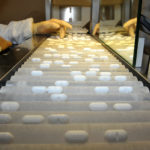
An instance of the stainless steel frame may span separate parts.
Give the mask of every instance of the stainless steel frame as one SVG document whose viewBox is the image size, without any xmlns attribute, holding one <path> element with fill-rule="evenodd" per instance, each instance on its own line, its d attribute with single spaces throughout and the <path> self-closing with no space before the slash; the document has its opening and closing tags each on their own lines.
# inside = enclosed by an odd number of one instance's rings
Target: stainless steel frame
<svg viewBox="0 0 150 150">
<path fill-rule="evenodd" d="M 91 13 L 91 20 L 90 29 L 90 33 L 92 33 L 95 26 L 100 20 L 100 4 L 101 0 L 92 0 Z"/>
<path fill-rule="evenodd" d="M 130 18 L 131 13 L 130 10 L 131 4 L 131 0 L 124 0 L 124 4 L 123 7 L 124 5 L 123 10 L 123 22 L 125 22 L 129 20 Z"/>
<path fill-rule="evenodd" d="M 90 32 L 91 34 L 95 26 L 100 20 L 99 21 L 100 17 L 100 13 L 99 15 L 100 11 L 100 4 L 101 0 L 92 0 L 91 13 L 90 28 Z M 52 0 L 45 0 L 45 8 L 46 20 L 50 19 L 52 16 Z"/>
<path fill-rule="evenodd" d="M 52 14 L 52 0 L 45 0 L 45 16 L 46 20 L 49 20 L 51 18 Z"/>
</svg>

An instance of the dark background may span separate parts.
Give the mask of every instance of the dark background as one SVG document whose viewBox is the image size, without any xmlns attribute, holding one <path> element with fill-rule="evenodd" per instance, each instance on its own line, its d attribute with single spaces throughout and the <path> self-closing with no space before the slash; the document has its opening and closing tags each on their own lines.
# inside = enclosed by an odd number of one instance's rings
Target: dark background
<svg viewBox="0 0 150 150">
<path fill-rule="evenodd" d="M 4 24 L 8 24 L 10 21 L 14 20 L 18 21 L 17 20 L 27 19 L 25 18 L 33 17 L 35 21 L 36 22 L 40 21 L 45 20 L 45 0 L 0 0 L 0 23 Z"/>
</svg>

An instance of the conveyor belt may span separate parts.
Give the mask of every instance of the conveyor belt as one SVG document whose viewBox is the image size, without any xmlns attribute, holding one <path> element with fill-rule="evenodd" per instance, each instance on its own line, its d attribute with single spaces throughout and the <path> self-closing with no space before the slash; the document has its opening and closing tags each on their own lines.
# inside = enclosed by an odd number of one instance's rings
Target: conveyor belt
<svg viewBox="0 0 150 150">
<path fill-rule="evenodd" d="M 143 86 L 142 82 L 138 81 L 136 77 L 130 72 L 108 51 L 99 43 L 87 34 L 69 34 L 65 39 L 53 38 L 48 38 L 28 59 L 15 73 L 7 83 L 0 90 L 0 150 L 48 150 L 56 150 L 60 149 L 65 150 L 86 150 L 90 149 L 99 150 L 101 149 L 106 150 L 149 150 L 150 146 L 150 102 L 149 104 L 150 96 L 149 89 Z"/>
</svg>

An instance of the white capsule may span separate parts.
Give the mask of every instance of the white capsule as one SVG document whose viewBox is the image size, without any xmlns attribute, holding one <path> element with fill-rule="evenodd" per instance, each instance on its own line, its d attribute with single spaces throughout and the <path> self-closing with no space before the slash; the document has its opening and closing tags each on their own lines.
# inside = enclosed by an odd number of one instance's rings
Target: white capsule
<svg viewBox="0 0 150 150">
<path fill-rule="evenodd" d="M 110 81 L 111 80 L 111 76 L 100 76 L 99 79 L 101 81 Z"/>
<path fill-rule="evenodd" d="M 52 64 L 52 61 L 44 61 L 41 63 L 46 64 Z"/>
<path fill-rule="evenodd" d="M 88 71 L 84 74 L 86 74 L 86 76 L 93 77 L 91 76 L 96 76 L 97 74 L 97 72 L 95 71 Z"/>
<path fill-rule="evenodd" d="M 113 74 L 110 72 L 100 72 L 100 75 L 103 76 L 111 76 Z"/>
<path fill-rule="evenodd" d="M 69 86 L 69 82 L 64 80 L 58 80 L 60 81 L 56 81 L 55 84 L 57 86 L 63 86 L 64 87 Z"/>
<path fill-rule="evenodd" d="M 9 144 L 13 142 L 14 138 L 14 137 L 11 133 L 7 132 L 0 132 L 0 144 Z"/>
<path fill-rule="evenodd" d="M 43 72 L 41 71 L 32 71 L 31 74 L 33 76 L 42 76 L 43 74 Z"/>
<path fill-rule="evenodd" d="M 70 55 L 68 54 L 62 54 L 62 57 L 70 57 Z"/>
<path fill-rule="evenodd" d="M 40 62 L 42 60 L 39 58 L 32 58 L 32 62 Z"/>
<path fill-rule="evenodd" d="M 49 64 L 43 63 L 45 64 L 40 64 L 40 68 L 43 69 L 49 69 L 50 68 L 50 64 Z"/>
<path fill-rule="evenodd" d="M 109 142 L 125 142 L 127 140 L 128 136 L 128 135 L 126 131 L 122 129 L 117 129 L 119 130 L 107 130 L 105 133 L 105 139 Z"/>
<path fill-rule="evenodd" d="M 79 56 L 76 54 L 72 54 L 69 56 L 74 57 Z"/>
<path fill-rule="evenodd" d="M 87 78 L 85 76 L 81 75 L 76 75 L 72 78 L 74 78 L 74 81 L 81 82 L 86 81 Z"/>
<path fill-rule="evenodd" d="M 131 58 L 129 59 L 133 59 L 133 55 L 128 56 Z"/>
<path fill-rule="evenodd" d="M 119 92 L 121 93 L 128 94 L 126 93 L 131 93 L 133 91 L 133 87 L 129 86 L 121 86 L 123 87 L 119 87 Z"/>
<path fill-rule="evenodd" d="M 100 59 L 103 60 L 108 60 L 108 56 L 100 56 Z"/>
<path fill-rule="evenodd" d="M 65 134 L 65 138 L 67 142 L 72 143 L 83 143 L 87 142 L 88 138 L 88 133 L 86 131 L 82 130 L 69 130 L 71 131 L 67 131 Z"/>
<path fill-rule="evenodd" d="M 70 68 L 72 66 L 70 65 L 63 65 L 60 67 L 66 68 Z"/>
<path fill-rule="evenodd" d="M 111 63 L 110 68 L 115 69 L 121 68 L 120 67 L 120 65 L 118 64 L 112 64 Z"/>
<path fill-rule="evenodd" d="M 66 96 L 68 95 L 62 94 L 52 94 L 51 96 L 51 100 L 55 102 L 56 101 L 57 102 L 66 101 L 68 97 Z"/>
<path fill-rule="evenodd" d="M 109 87 L 105 86 L 100 86 L 102 87 L 95 87 L 95 90 L 94 88 L 95 93 L 100 94 L 105 94 L 109 92 Z"/>
<path fill-rule="evenodd" d="M 76 52 L 78 55 L 82 55 L 84 53 L 82 52 L 78 52 L 80 51 Z"/>
<path fill-rule="evenodd" d="M 94 62 L 94 60 L 90 58 L 86 58 L 85 61 L 86 62 Z"/>
<path fill-rule="evenodd" d="M 72 61 L 70 62 L 69 63 L 69 64 L 74 65 L 76 65 L 80 63 L 77 61 Z"/>
<path fill-rule="evenodd" d="M 7 124 L 11 122 L 12 121 L 12 117 L 8 114 L 0 114 L 0 124 Z"/>
<path fill-rule="evenodd" d="M 125 52 L 128 50 L 126 49 L 117 49 L 117 51 L 122 52 L 126 51 Z"/>
<path fill-rule="evenodd" d="M 94 52 L 104 52 L 104 49 L 93 49 Z"/>
<path fill-rule="evenodd" d="M 126 110 L 127 111 L 132 110 L 132 105 L 128 103 L 117 103 L 112 107 L 116 110 L 117 110 L 121 111 L 119 110 L 125 111 Z"/>
<path fill-rule="evenodd" d="M 80 71 L 72 71 L 70 74 L 73 76 L 78 75 L 82 75 L 82 72 Z"/>
<path fill-rule="evenodd" d="M 77 53 L 77 51 L 73 50 L 69 51 L 72 53 Z"/>
<path fill-rule="evenodd" d="M 92 103 L 91 104 L 90 102 L 89 107 L 91 111 L 100 111 L 107 110 L 108 107 L 106 103 L 102 102 L 94 102 Z"/>
<path fill-rule="evenodd" d="M 88 70 L 93 71 L 99 72 L 101 70 L 98 68 L 91 68 Z"/>
<path fill-rule="evenodd" d="M 91 65 L 91 68 L 99 68 L 101 66 L 98 64 L 95 64 Z"/>
<path fill-rule="evenodd" d="M 52 49 L 48 50 L 52 53 L 57 53 L 57 50 L 55 49 L 50 48 Z"/>
<path fill-rule="evenodd" d="M 54 59 L 55 58 L 58 58 L 62 55 L 58 54 L 53 54 Z"/>
<path fill-rule="evenodd" d="M 65 48 L 65 46 L 63 45 L 59 45 L 58 48 Z"/>
<path fill-rule="evenodd" d="M 88 57 L 94 58 L 97 57 L 93 54 L 89 54 Z"/>
<path fill-rule="evenodd" d="M 115 80 L 119 82 L 122 82 L 127 80 L 127 76 L 115 76 Z"/>
<path fill-rule="evenodd" d="M 63 65 L 64 63 L 64 61 L 62 60 L 58 60 L 54 61 L 54 64 L 57 65 Z"/>
<path fill-rule="evenodd" d="M 84 48 L 85 51 L 87 51 L 91 50 L 91 48 Z"/>
<path fill-rule="evenodd" d="M 47 47 L 46 46 L 45 50 L 51 50 L 53 48 Z"/>
<path fill-rule="evenodd" d="M 50 54 L 44 54 L 44 57 L 49 58 L 53 56 Z"/>
<path fill-rule="evenodd" d="M 39 124 L 43 122 L 44 121 L 44 117 L 41 115 L 26 115 L 22 118 L 22 122 L 25 124 Z"/>
<path fill-rule="evenodd" d="M 62 56 L 62 59 L 70 59 L 70 57 L 68 56 Z"/>
<path fill-rule="evenodd" d="M 74 47 L 70 46 L 66 48 L 70 49 L 74 49 Z"/>
<path fill-rule="evenodd" d="M 49 116 L 48 115 L 48 119 L 49 123 L 56 124 L 64 124 L 69 123 L 69 116 L 65 114 L 53 114 Z"/>
<path fill-rule="evenodd" d="M 49 94 L 50 93 L 53 94 L 51 93 L 59 94 L 63 92 L 63 88 L 60 86 L 49 86 L 47 90 Z"/>
<path fill-rule="evenodd" d="M 46 91 L 46 87 L 44 86 L 33 86 L 32 88 L 32 92 L 35 94 L 44 94 Z"/>
<path fill-rule="evenodd" d="M 17 111 L 20 107 L 19 103 L 17 102 L 2 102 L 1 105 L 1 110 L 4 111 Z"/>
</svg>

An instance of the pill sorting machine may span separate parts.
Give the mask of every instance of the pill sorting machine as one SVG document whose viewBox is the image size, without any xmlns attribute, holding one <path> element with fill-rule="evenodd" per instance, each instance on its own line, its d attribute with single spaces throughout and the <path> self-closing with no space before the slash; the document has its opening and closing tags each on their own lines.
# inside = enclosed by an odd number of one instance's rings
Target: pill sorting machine
<svg viewBox="0 0 150 150">
<path fill-rule="evenodd" d="M 58 36 L 44 37 L 35 37 L 16 47 L 5 53 L 0 54 L 1 60 L 7 64 L 15 61 L 15 64 L 10 64 L 6 70 L 9 70 L 6 75 L 2 75 L 1 79 L 5 85 L 1 87 L 0 92 L 0 150 L 31 150 L 35 149 L 40 150 L 56 150 L 60 149 L 65 150 L 84 149 L 89 150 L 93 149 L 116 150 L 125 150 L 130 149 L 135 150 L 139 149 L 142 150 L 149 149 L 150 145 L 150 102 L 149 104 L 150 96 L 149 89 L 130 72 L 120 60 L 90 35 L 82 32 L 84 30 L 78 28 L 78 33 L 68 33 L 64 39 L 60 39 Z M 9 74 L 12 75 L 8 81 Z M 16 57 L 12 57 L 13 53 Z"/>
</svg>

